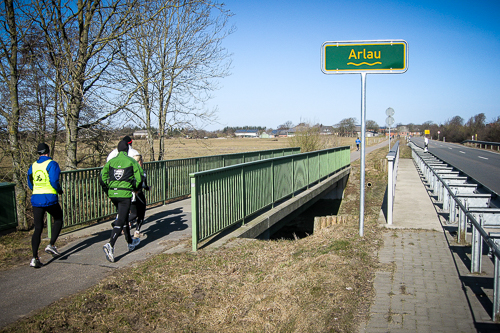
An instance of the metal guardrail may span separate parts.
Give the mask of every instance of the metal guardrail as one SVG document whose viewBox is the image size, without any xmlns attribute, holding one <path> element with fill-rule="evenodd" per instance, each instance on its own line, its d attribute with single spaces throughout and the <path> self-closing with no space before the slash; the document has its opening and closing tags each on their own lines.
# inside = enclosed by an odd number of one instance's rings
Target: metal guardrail
<svg viewBox="0 0 500 333">
<path fill-rule="evenodd" d="M 481 149 L 484 144 L 485 148 L 486 150 L 487 148 L 488 144 L 493 151 L 493 145 L 494 147 L 495 145 L 500 152 L 500 143 L 496 142 L 479 141 L 475 140 L 466 140 L 460 143 L 463 144 L 469 143 L 474 145 L 474 147 L 477 147 L 478 144 Z"/>
<path fill-rule="evenodd" d="M 500 248 L 495 241 L 482 227 L 482 221 L 477 221 L 475 217 L 471 214 L 467 208 L 457 197 L 448 184 L 441 177 L 415 150 L 412 145 L 412 156 L 422 170 L 426 169 L 426 171 L 432 174 L 435 179 L 439 182 L 439 186 L 443 188 L 447 191 L 447 195 L 454 200 L 454 204 L 458 207 L 460 213 L 465 218 L 462 220 L 470 222 L 473 229 L 473 234 L 472 239 L 474 244 L 471 259 L 471 273 L 477 273 L 481 271 L 480 265 L 482 252 L 480 249 L 483 240 L 489 247 L 491 252 L 495 258 L 494 263 L 495 267 L 494 272 L 494 283 L 493 310 L 492 319 L 498 323 L 500 320 Z M 466 226 L 461 228 L 459 222 L 459 230 L 457 240 L 460 243 L 465 241 Z"/>
<path fill-rule="evenodd" d="M 189 173 L 196 172 L 258 160 L 290 155 L 300 153 L 300 148 L 295 147 L 260 151 L 190 158 L 151 162 L 143 164 L 148 178 L 148 184 L 152 187 L 151 191 L 145 191 L 148 206 L 189 195 L 191 194 Z M 103 219 L 116 214 L 116 209 L 101 189 L 98 181 L 102 167 L 61 172 L 60 182 L 64 192 L 60 197 L 60 201 L 63 212 L 63 228 L 98 220 Z M 50 233 L 50 223 L 48 223 Z"/>
<path fill-rule="evenodd" d="M 350 147 L 346 146 L 323 150 L 270 159 L 201 172 L 191 173 L 192 231 L 192 241 L 193 251 L 197 250 L 198 243 L 238 223 L 245 223 L 245 219 L 262 210 L 271 207 L 287 197 L 293 197 L 295 193 L 350 165 Z"/>
<path fill-rule="evenodd" d="M 394 145 L 390 150 L 386 157 L 388 160 L 388 179 L 387 212 L 387 223 L 392 226 L 393 223 L 393 206 L 395 193 L 395 189 L 397 180 L 397 176 L 399 161 L 399 140 Z"/>
</svg>

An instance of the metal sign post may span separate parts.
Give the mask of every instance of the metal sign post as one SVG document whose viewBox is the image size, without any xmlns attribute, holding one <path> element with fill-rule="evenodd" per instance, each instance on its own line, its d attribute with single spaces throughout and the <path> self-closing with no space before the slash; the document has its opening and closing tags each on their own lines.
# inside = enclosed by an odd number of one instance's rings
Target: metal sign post
<svg viewBox="0 0 500 333">
<path fill-rule="evenodd" d="M 327 42 L 323 43 L 321 53 L 321 70 L 326 74 L 361 74 L 361 147 L 360 158 L 361 162 L 360 171 L 360 205 L 359 228 L 359 235 L 364 237 L 364 208 L 365 186 L 365 148 L 366 110 L 366 74 L 371 73 L 385 74 L 402 73 L 406 72 L 408 68 L 408 46 L 405 40 L 394 40 L 390 41 L 349 41 Z"/>
</svg>

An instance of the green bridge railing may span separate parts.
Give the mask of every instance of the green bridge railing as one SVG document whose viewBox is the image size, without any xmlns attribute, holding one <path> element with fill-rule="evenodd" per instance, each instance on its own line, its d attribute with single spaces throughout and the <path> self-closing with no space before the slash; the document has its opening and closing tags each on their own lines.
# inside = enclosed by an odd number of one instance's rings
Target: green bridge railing
<svg viewBox="0 0 500 333">
<path fill-rule="evenodd" d="M 251 152 L 230 154 L 151 162 L 146 162 L 144 166 L 148 179 L 148 185 L 152 186 L 152 191 L 145 191 L 148 205 L 154 205 L 169 200 L 191 195 L 190 182 L 190 173 L 229 166 L 236 164 L 300 153 L 300 148 L 296 147 Z M 64 192 L 61 196 L 60 200 L 64 216 L 63 220 L 65 228 L 106 218 L 117 213 L 114 206 L 102 190 L 98 182 L 103 167 L 61 172 L 60 182 Z M 48 223 L 50 232 L 50 223 Z"/>
<path fill-rule="evenodd" d="M 310 186 L 350 165 L 350 146 L 341 147 L 275 158 L 216 169 L 191 174 L 192 232 L 192 243 L 193 251 L 196 251 L 200 242 L 238 223 L 244 223 L 246 218 L 264 209 L 272 207 L 282 199 L 293 196 L 297 192 Z"/>
</svg>

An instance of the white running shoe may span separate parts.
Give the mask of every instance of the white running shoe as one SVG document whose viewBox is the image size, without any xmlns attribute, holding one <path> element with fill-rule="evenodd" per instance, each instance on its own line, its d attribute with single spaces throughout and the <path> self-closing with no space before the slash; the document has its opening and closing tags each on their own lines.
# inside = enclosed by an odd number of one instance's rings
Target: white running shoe
<svg viewBox="0 0 500 333">
<path fill-rule="evenodd" d="M 61 255 L 60 254 L 55 246 L 49 244 L 45 249 L 45 252 L 52 255 L 53 257 L 57 257 Z"/>
<path fill-rule="evenodd" d="M 105 254 L 108 261 L 113 262 L 114 262 L 114 251 L 113 247 L 111 247 L 110 243 L 106 243 L 103 247 L 103 250 Z"/>
<path fill-rule="evenodd" d="M 41 262 L 38 258 L 32 258 L 31 262 L 30 263 L 30 267 L 39 268 L 40 268 L 44 265 Z"/>
</svg>

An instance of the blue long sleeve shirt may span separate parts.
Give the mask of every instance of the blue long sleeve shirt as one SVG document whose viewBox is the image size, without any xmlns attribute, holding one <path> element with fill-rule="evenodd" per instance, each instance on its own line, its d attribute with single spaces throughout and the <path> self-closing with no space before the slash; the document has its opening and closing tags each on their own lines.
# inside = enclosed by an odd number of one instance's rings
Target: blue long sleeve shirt
<svg viewBox="0 0 500 333">
<path fill-rule="evenodd" d="M 31 202 L 32 206 L 37 207 L 47 207 L 58 203 L 58 194 L 32 194 L 31 198 Z M 59 177 L 61 171 L 58 163 L 52 160 L 47 166 L 47 173 L 48 171 L 51 186 L 59 193 L 62 191 L 59 181 Z M 31 190 L 33 190 L 33 184 L 32 165 L 30 165 L 27 176 L 28 185 Z M 40 156 L 37 162 L 42 163 L 52 158 L 46 156 Z"/>
</svg>

